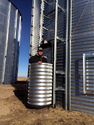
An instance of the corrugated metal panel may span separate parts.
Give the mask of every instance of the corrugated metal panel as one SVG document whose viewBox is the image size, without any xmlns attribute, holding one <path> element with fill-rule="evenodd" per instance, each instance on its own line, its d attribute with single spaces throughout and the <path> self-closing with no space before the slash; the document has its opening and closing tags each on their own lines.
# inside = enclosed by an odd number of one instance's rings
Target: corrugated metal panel
<svg viewBox="0 0 94 125">
<path fill-rule="evenodd" d="M 17 79 L 17 68 L 18 60 L 18 56 L 16 56 L 20 54 L 17 52 L 18 47 L 17 49 L 18 45 L 17 47 L 17 41 L 15 39 L 14 47 L 14 51 L 13 56 L 14 54 L 13 61 L 13 68 L 12 72 L 13 70 L 12 75 L 12 83 L 15 83 Z"/>
<path fill-rule="evenodd" d="M 44 17 L 44 21 L 43 28 L 44 26 L 43 31 L 43 40 L 49 40 L 54 39 L 54 35 L 55 25 L 55 1 L 51 0 L 47 2 L 49 2 L 49 4 L 44 1 L 44 15 L 43 19 Z"/>
<path fill-rule="evenodd" d="M 58 90 L 60 91 L 56 91 L 56 106 L 59 107 L 65 107 L 65 104 L 64 106 L 65 102 L 65 92 L 63 91 Z"/>
<path fill-rule="evenodd" d="M 48 64 L 49 63 L 52 63 L 53 60 L 52 55 L 52 48 L 50 47 L 48 48 L 43 49 L 43 52 L 44 54 L 47 59 Z"/>
<path fill-rule="evenodd" d="M 65 12 L 66 6 L 63 8 L 64 10 L 63 12 L 59 7 L 58 10 L 58 17 L 57 30 L 57 36 L 63 40 L 65 38 L 66 34 L 65 30 L 66 32 L 66 16 Z M 66 3 L 64 4 L 66 5 Z"/>
<path fill-rule="evenodd" d="M 40 65 L 39 65 L 36 63 L 30 65 L 29 74 L 29 79 L 28 88 L 28 92 L 27 103 L 33 106 L 46 106 L 52 104 L 52 64 L 47 63 L 43 63 Z"/>
<path fill-rule="evenodd" d="M 7 25 L 8 21 L 6 20 L 8 20 L 8 16 L 9 2 L 5 0 L 1 1 L 0 2 L 0 83 L 1 85 L 3 81 L 2 81 L 4 70 L 3 68 L 4 64 L 4 59 L 5 57 L 4 56 L 6 44 L 6 39 L 7 27 L 8 23 Z"/>
<path fill-rule="evenodd" d="M 65 43 L 61 41 L 58 41 L 57 44 L 57 56 L 56 69 L 58 71 L 65 71 Z"/>
<path fill-rule="evenodd" d="M 60 107 L 64 106 L 65 94 L 64 90 L 65 88 L 65 73 L 64 75 L 65 71 L 65 46 L 64 42 L 58 41 L 57 46 L 57 54 L 56 69 L 57 73 L 56 78 L 56 88 L 58 88 L 57 92 L 56 93 L 56 105 Z"/>
<path fill-rule="evenodd" d="M 17 80 L 18 66 L 19 52 L 20 41 L 21 33 L 21 17 L 19 13 L 18 14 L 18 15 L 15 19 L 15 23 L 17 23 L 15 29 L 16 34 L 19 34 L 15 36 L 14 44 L 14 48 L 13 57 L 14 55 L 13 60 L 13 66 L 12 79 L 12 83 L 15 83 Z M 17 10 L 16 9 L 16 11 L 17 11 Z"/>
<path fill-rule="evenodd" d="M 18 10 L 16 10 L 15 16 L 15 20 L 14 33 L 14 48 L 13 57 L 14 55 L 13 60 L 13 70 L 12 75 L 13 73 L 12 78 L 12 83 L 15 83 L 17 79 L 17 74 L 16 76 L 17 72 L 17 69 L 16 71 L 17 65 L 16 67 L 17 64 L 17 59 L 18 61 L 17 57 L 17 53 L 18 55 L 17 50 L 17 46 L 18 48 L 17 43 L 17 37 L 18 31 L 17 33 L 18 29 L 18 25 L 17 24 L 19 23 L 18 18 L 19 18 L 18 15 Z"/>
<path fill-rule="evenodd" d="M 40 19 L 41 5 L 41 1 L 39 0 L 32 0 L 32 15 L 31 28 L 31 32 L 30 45 L 31 45 L 30 48 L 30 55 L 35 55 L 37 52 L 37 48 L 39 44 L 40 35 L 39 37 L 40 33 Z"/>
<path fill-rule="evenodd" d="M 83 1 L 81 0 L 77 1 L 72 1 L 72 21 L 71 42 L 71 70 L 71 80 L 70 78 L 71 84 L 71 96 L 70 101 L 71 107 L 69 107 L 73 110 L 81 111 L 94 114 L 94 77 L 93 79 L 94 75 L 94 57 L 92 53 L 94 52 L 94 33 L 93 22 L 94 18 L 93 14 L 94 8 L 94 1 L 90 1 L 86 0 Z M 83 53 L 86 57 L 84 62 L 83 58 Z M 83 68 L 85 64 L 85 69 L 83 69 Z M 85 70 L 85 74 L 83 74 L 84 72 Z M 84 84 L 85 82 L 85 86 Z M 85 93 L 84 91 L 85 89 Z"/>
<path fill-rule="evenodd" d="M 5 84 L 9 84 L 11 83 L 13 72 L 12 74 L 13 68 L 13 63 L 15 62 L 13 62 L 15 50 L 14 49 L 14 40 L 18 38 L 16 37 L 19 36 L 21 29 L 16 29 L 15 28 L 15 19 L 16 9 L 18 12 L 18 10 L 12 3 L 7 0 L 3 0 L 3 1 L 1 0 L 0 3 L 0 43 L 1 41 L 0 46 L 0 84 L 4 83 Z M 17 65 L 18 57 L 18 53 L 19 55 L 18 51 L 19 47 L 17 44 L 18 49 L 17 50 L 17 58 L 15 58 L 16 65 Z M 21 23 L 21 15 L 19 12 L 20 21 Z M 16 70 L 16 75 L 17 73 L 17 68 Z M 17 30 L 17 32 L 16 34 L 16 30 Z"/>
<path fill-rule="evenodd" d="M 7 53 L 6 60 L 5 74 L 4 80 L 4 84 L 10 84 L 12 79 L 12 74 L 13 60 L 14 44 L 14 32 L 15 18 L 16 8 L 14 11 L 14 7 L 15 6 L 11 5 L 10 21 L 9 30 L 8 43 Z"/>
</svg>

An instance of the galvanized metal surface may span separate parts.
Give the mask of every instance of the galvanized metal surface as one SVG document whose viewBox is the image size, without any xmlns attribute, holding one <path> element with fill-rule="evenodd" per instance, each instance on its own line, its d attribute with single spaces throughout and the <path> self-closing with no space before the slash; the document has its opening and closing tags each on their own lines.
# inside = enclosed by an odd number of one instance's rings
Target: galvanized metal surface
<svg viewBox="0 0 94 125">
<path fill-rule="evenodd" d="M 0 13 L 1 11 L 0 16 L 0 83 L 1 85 L 4 81 L 4 77 L 5 65 L 5 60 L 6 62 L 5 58 L 5 54 L 7 51 L 7 45 L 8 39 L 8 35 L 9 29 L 8 31 L 9 25 L 10 11 L 9 11 L 11 4 L 10 6 L 9 2 L 4 0 L 5 1 L 1 1 L 0 4 Z M 2 17 L 5 17 L 6 22 L 4 22 L 4 18 Z M 4 11 L 3 9 L 4 7 Z"/>
<path fill-rule="evenodd" d="M 56 0 L 56 4 L 55 7 L 56 5 L 55 10 L 55 26 L 54 39 L 54 56 L 53 65 L 54 63 L 53 75 L 54 79 L 53 77 L 53 108 L 56 103 L 56 91 L 55 93 L 56 85 L 56 63 L 57 55 L 56 57 L 57 53 L 57 26 L 58 12 L 58 0 Z"/>
<path fill-rule="evenodd" d="M 69 19 L 70 12 L 69 14 L 70 10 L 69 12 L 70 5 L 69 2 L 70 4 L 69 0 L 67 0 L 66 11 L 67 9 L 66 16 L 66 53 L 65 57 L 66 61 L 64 62 L 66 62 L 65 67 L 65 109 L 67 110 L 69 106 L 68 107 L 69 102 L 68 104 L 69 100 L 69 95 L 68 97 L 69 93 L 68 89 L 69 83 L 69 70 L 68 72 L 69 66 L 68 67 L 69 61 L 69 25 L 70 21 L 69 23 L 70 19 L 69 21 L 70 17 Z"/>
<path fill-rule="evenodd" d="M 18 10 L 11 2 L 7 0 L 2 0 L 4 1 L 0 1 L 0 30 L 1 28 L 0 33 L 1 31 L 0 36 L 1 34 L 0 39 L 1 45 L 0 43 L 0 48 L 3 48 L 1 49 L 0 50 L 0 66 L 1 68 L 0 73 L 1 71 L 0 76 L 0 84 L 4 83 L 5 84 L 10 84 L 12 81 L 12 79 L 15 79 L 13 80 L 15 82 L 17 78 L 17 69 L 15 70 L 15 67 L 13 70 L 13 68 L 15 61 L 17 66 L 18 64 L 18 55 L 17 51 L 19 50 L 18 41 L 20 41 L 21 27 L 21 15 L 18 11 Z M 13 57 L 16 55 L 13 53 L 17 53 L 17 58 Z M 15 76 L 13 73 L 14 73 L 15 71 L 16 76 L 16 78 L 14 78 Z M 14 46 L 18 47 L 17 48 L 16 50 Z M 17 12 L 18 14 L 18 19 L 17 16 Z M 15 44 L 17 45 L 14 45 Z"/>
<path fill-rule="evenodd" d="M 43 52 L 47 59 L 48 64 L 49 63 L 52 63 L 53 61 L 53 51 L 51 47 L 43 49 Z"/>
<path fill-rule="evenodd" d="M 6 56 L 5 60 L 5 64 L 4 79 L 4 84 L 8 84 L 11 83 L 12 77 L 12 72 L 13 60 L 13 56 L 14 42 L 14 35 L 13 37 L 14 33 L 13 35 L 14 31 L 14 27 L 13 29 L 14 25 L 15 17 L 15 13 L 16 9 L 13 13 L 14 13 L 13 16 L 11 12 L 14 10 L 12 10 L 13 8 L 13 4 L 12 6 L 10 2 L 10 6 L 9 10 L 10 14 L 8 18 L 9 20 L 8 28 L 7 39 L 7 43 L 5 55 Z M 13 20 L 11 18 L 12 16 Z"/>
<path fill-rule="evenodd" d="M 32 56 L 36 54 L 37 52 L 37 47 L 39 46 L 40 38 L 40 21 L 41 7 L 41 1 L 39 0 L 32 0 L 32 13 L 31 17 L 32 15 L 31 26 L 31 31 L 30 36 L 31 34 L 30 39 L 30 53 L 29 51 L 30 57 L 32 54 Z"/>
<path fill-rule="evenodd" d="M 71 58 L 70 66 L 71 64 L 70 73 L 70 88 L 71 86 L 70 103 L 70 109 L 73 110 L 81 111 L 94 114 L 94 74 L 93 76 L 94 72 L 94 58 L 93 54 L 94 50 L 94 31 L 93 24 L 94 16 L 92 16 L 94 12 L 94 1 L 86 0 L 83 1 L 81 0 L 77 1 L 71 1 L 72 5 L 72 12 L 71 10 L 72 16 L 71 24 L 72 28 L 71 35 L 71 40 L 70 55 L 71 53 L 70 60 Z"/>
<path fill-rule="evenodd" d="M 14 32 L 14 50 L 13 55 L 14 55 L 13 59 L 14 57 L 13 62 L 13 67 L 12 72 L 13 70 L 12 74 L 13 72 L 12 79 L 12 83 L 15 83 L 17 79 L 17 70 L 18 60 L 18 56 L 16 56 L 20 54 L 18 53 L 19 49 L 19 45 L 17 45 L 17 34 L 18 26 L 17 28 L 18 20 L 17 22 L 18 18 L 18 10 L 16 10 L 15 18 L 15 22 L 14 27 L 15 27 Z"/>
<path fill-rule="evenodd" d="M 16 32 L 15 39 L 14 39 L 14 52 L 13 53 L 12 83 L 15 83 L 17 81 L 17 74 L 18 74 L 19 48 L 20 47 L 20 39 L 21 39 L 21 18 L 23 18 L 19 15 L 19 13 L 17 12 L 18 13 L 18 16 L 16 17 L 16 15 L 15 15 L 15 24 L 16 26 L 15 26 L 15 32 L 14 33 Z M 18 21 L 16 21 L 16 18 L 17 18 Z M 17 10 L 16 11 L 17 11 Z M 18 18 L 17 17 L 18 17 Z M 18 25 L 18 26 L 17 26 Z"/>
<path fill-rule="evenodd" d="M 33 63 L 30 65 L 29 74 L 29 79 L 28 88 L 28 92 L 27 103 L 34 106 L 46 106 L 52 104 L 52 64 L 47 63 L 43 63 L 40 65 L 37 63 Z"/>
</svg>

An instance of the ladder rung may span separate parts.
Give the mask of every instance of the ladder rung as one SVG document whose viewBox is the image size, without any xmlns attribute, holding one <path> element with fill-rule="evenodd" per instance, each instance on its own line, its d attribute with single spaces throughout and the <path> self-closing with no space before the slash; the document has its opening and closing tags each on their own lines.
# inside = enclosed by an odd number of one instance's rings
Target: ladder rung
<svg viewBox="0 0 94 125">
<path fill-rule="evenodd" d="M 60 90 L 61 91 L 65 91 L 65 88 L 61 87 L 58 87 L 54 90 L 56 91 Z"/>
<path fill-rule="evenodd" d="M 59 8 L 65 13 L 65 11 L 59 4 L 58 7 Z"/>
<path fill-rule="evenodd" d="M 48 30 L 46 27 L 43 27 L 43 29 Z"/>
<path fill-rule="evenodd" d="M 44 0 L 45 3 L 50 4 L 48 1 Z"/>
<path fill-rule="evenodd" d="M 56 74 L 61 74 L 62 75 L 66 73 L 63 71 L 56 71 Z"/>
<path fill-rule="evenodd" d="M 65 40 L 64 39 L 57 36 L 56 38 L 61 41 L 64 42 Z"/>
<path fill-rule="evenodd" d="M 44 14 L 45 17 L 48 18 L 49 18 L 49 17 Z"/>
</svg>

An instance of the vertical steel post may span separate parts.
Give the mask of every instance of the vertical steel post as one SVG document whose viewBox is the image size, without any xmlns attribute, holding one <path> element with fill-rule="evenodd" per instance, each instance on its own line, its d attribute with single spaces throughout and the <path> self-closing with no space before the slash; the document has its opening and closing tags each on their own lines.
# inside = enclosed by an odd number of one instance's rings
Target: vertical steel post
<svg viewBox="0 0 94 125">
<path fill-rule="evenodd" d="M 55 106 L 56 98 L 55 92 L 56 86 L 56 62 L 57 48 L 57 25 L 58 11 L 58 0 L 56 0 L 56 4 L 55 13 L 55 30 L 54 43 L 54 64 L 53 77 L 53 108 Z"/>
<path fill-rule="evenodd" d="M 72 32 L 72 0 L 70 0 L 70 34 L 69 38 L 70 36 L 69 45 L 69 61 L 70 59 L 69 64 L 69 110 L 71 110 L 71 46 Z"/>
<path fill-rule="evenodd" d="M 11 3 L 9 1 L 9 5 L 8 16 L 7 27 L 6 38 L 6 42 L 4 55 L 4 59 L 3 70 L 2 79 L 2 83 L 4 83 L 4 79 L 5 71 L 6 64 L 6 60 L 7 56 L 6 58 L 7 54 L 8 43 L 9 31 L 10 19 L 11 7 Z"/>
<path fill-rule="evenodd" d="M 68 33 L 69 25 L 69 0 L 67 0 L 67 7 L 66 11 L 67 9 L 66 16 L 66 55 L 65 68 L 65 107 L 66 111 L 68 107 L 67 108 L 68 104 L 68 60 L 69 62 L 68 57 L 68 50 L 69 52 L 68 47 L 68 41 L 69 31 Z"/>
<path fill-rule="evenodd" d="M 35 56 L 35 51 L 33 55 L 33 53 L 33 52 L 35 48 L 35 34 L 34 30 L 35 26 L 34 28 L 35 24 L 35 1 L 37 0 L 33 0 L 33 8 L 32 12 L 33 10 L 32 17 L 33 15 L 32 24 L 32 49 L 31 49 L 33 56 L 34 54 Z"/>
</svg>

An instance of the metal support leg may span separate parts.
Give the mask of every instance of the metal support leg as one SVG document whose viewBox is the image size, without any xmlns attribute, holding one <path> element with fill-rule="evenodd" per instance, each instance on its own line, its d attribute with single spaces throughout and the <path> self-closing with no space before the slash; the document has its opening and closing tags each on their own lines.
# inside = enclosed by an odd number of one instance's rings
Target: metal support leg
<svg viewBox="0 0 94 125">
<path fill-rule="evenodd" d="M 67 111 L 68 99 L 68 61 L 69 63 L 68 56 L 68 40 L 69 32 L 68 34 L 69 25 L 68 27 L 69 21 L 69 0 L 67 0 L 67 10 L 66 23 L 66 55 L 65 68 L 65 108 Z"/>
<path fill-rule="evenodd" d="M 53 79 L 53 108 L 55 106 L 56 100 L 55 90 L 56 88 L 56 61 L 57 47 L 57 25 L 58 11 L 58 0 L 56 0 L 56 4 L 55 13 L 55 30 L 54 43 L 54 66 Z"/>
</svg>

